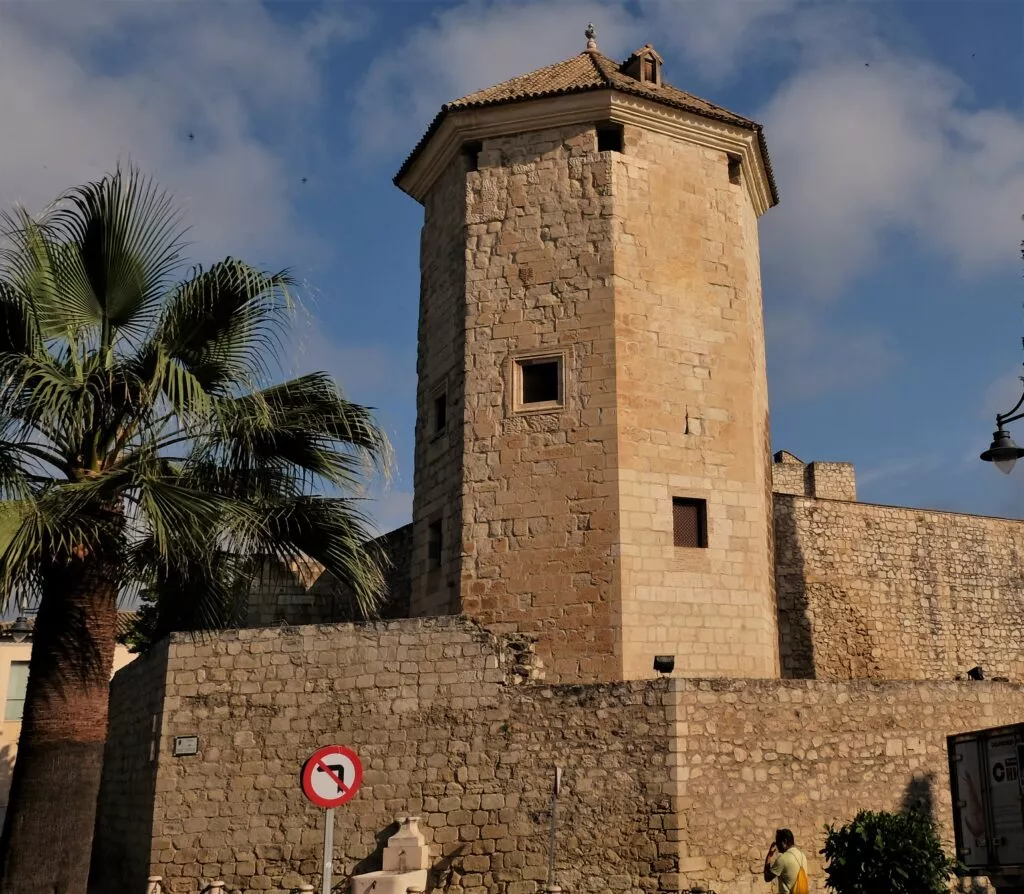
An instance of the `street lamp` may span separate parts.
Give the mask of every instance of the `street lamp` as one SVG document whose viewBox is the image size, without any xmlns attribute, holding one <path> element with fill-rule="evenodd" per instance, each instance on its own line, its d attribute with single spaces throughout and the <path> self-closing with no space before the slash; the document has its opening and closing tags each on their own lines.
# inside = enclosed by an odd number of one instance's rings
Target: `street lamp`
<svg viewBox="0 0 1024 894">
<path fill-rule="evenodd" d="M 25 641 L 32 632 L 32 628 L 25 616 L 19 615 L 9 630 L 10 638 L 16 643 L 21 643 Z"/>
<path fill-rule="evenodd" d="M 1013 440 L 1003 426 L 1007 423 L 1024 418 L 1024 412 L 1018 412 L 1024 403 L 1024 393 L 1015 405 L 1007 414 L 996 414 L 997 429 L 993 434 L 993 440 L 988 450 L 984 451 L 980 456 L 983 461 L 993 462 L 998 469 L 1005 474 L 1009 474 L 1012 470 L 1018 459 L 1024 457 L 1024 448 L 1019 447 Z"/>
</svg>

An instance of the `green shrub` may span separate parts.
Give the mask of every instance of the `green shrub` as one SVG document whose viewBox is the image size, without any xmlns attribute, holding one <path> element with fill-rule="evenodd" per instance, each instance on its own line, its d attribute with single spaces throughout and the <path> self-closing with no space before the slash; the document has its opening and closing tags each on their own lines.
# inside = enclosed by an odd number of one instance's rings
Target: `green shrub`
<svg viewBox="0 0 1024 894">
<path fill-rule="evenodd" d="M 916 811 L 904 813 L 860 811 L 850 823 L 840 828 L 826 826 L 826 844 L 821 852 L 826 858 L 826 887 L 839 894 L 948 894 L 948 882 L 956 864 L 944 854 L 933 820 L 926 815 Z"/>
</svg>

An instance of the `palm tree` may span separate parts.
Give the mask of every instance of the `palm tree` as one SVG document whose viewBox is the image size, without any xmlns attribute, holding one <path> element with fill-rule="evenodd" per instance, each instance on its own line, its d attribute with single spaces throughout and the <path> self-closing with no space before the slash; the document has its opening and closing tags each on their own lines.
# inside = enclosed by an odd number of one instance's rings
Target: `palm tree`
<svg viewBox="0 0 1024 894">
<path fill-rule="evenodd" d="M 6 238 L 0 248 L 0 584 L 4 593 L 39 600 L 23 724 L 0 851 L 0 889 L 7 894 L 85 894 L 108 714 L 108 685 L 115 642 L 117 600 L 135 587 L 158 593 L 165 628 L 186 615 L 194 626 L 213 627 L 230 621 L 237 594 L 261 565 L 252 556 L 287 562 L 310 556 L 340 580 L 364 614 L 372 611 L 383 585 L 381 565 L 367 546 L 368 526 L 353 496 L 369 461 L 384 469 L 389 461 L 388 442 L 366 408 L 346 401 L 328 375 L 315 373 L 270 386 L 292 302 L 292 281 L 286 273 L 265 273 L 233 258 L 180 275 L 183 247 L 178 213 L 169 198 L 135 170 L 119 171 L 70 192 L 37 221 L 21 210 L 2 217 Z"/>
</svg>

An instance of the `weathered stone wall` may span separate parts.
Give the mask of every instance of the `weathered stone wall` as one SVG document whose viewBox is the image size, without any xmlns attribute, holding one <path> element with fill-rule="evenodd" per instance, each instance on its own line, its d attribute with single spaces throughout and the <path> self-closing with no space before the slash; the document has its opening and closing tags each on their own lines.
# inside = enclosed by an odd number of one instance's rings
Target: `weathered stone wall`
<svg viewBox="0 0 1024 894">
<path fill-rule="evenodd" d="M 168 644 L 163 642 L 118 671 L 111 684 L 109 728 L 99 800 L 97 825 L 93 849 L 91 889 L 106 892 L 144 891 L 149 870 L 154 821 L 153 808 L 156 782 L 157 752 L 161 739 L 168 660 Z"/>
<path fill-rule="evenodd" d="M 623 153 L 613 154 L 615 339 L 624 673 L 627 678 L 653 676 L 652 657 L 659 653 L 675 654 L 677 670 L 688 676 L 778 676 L 778 661 L 771 551 L 768 407 L 756 213 L 742 183 L 730 181 L 728 154 L 642 127 L 626 126 Z M 707 548 L 673 546 L 673 497 L 707 501 Z"/>
<path fill-rule="evenodd" d="M 419 310 L 417 373 L 418 378 L 414 468 L 413 539 L 411 558 L 411 614 L 419 616 L 459 612 L 462 511 L 461 501 L 465 391 L 465 336 L 467 256 L 465 211 L 467 159 L 459 157 L 435 183 L 425 204 L 420 249 L 421 291 Z M 440 523 L 442 535 L 439 563 L 430 557 L 430 525 Z M 442 430 L 436 431 L 435 398 L 446 395 L 446 424 Z"/>
<path fill-rule="evenodd" d="M 379 611 L 379 617 L 386 619 L 410 617 L 411 591 L 411 568 L 413 544 L 413 527 L 411 523 L 378 537 L 375 542 L 387 559 L 388 565 L 386 572 L 386 593 Z"/>
<path fill-rule="evenodd" d="M 1024 526 L 1021 522 L 941 512 L 800 497 L 776 494 L 774 502 L 779 630 L 783 675 L 789 677 L 951 680 L 980 664 L 988 675 L 1024 681 Z"/>
<path fill-rule="evenodd" d="M 546 878 L 550 787 L 555 764 L 565 767 L 557 853 L 557 879 L 568 891 L 601 894 L 710 887 L 722 894 L 762 892 L 761 859 L 775 827 L 790 826 L 812 862 L 817 890 L 821 890 L 819 851 L 824 823 L 848 821 L 859 809 L 888 809 L 919 802 L 930 805 L 947 840 L 950 834 L 944 742 L 948 734 L 1019 720 L 1024 713 L 1024 688 L 1011 683 L 861 682 L 673 679 L 554 687 L 538 679 L 525 641 L 498 637 L 457 618 L 227 632 L 197 643 L 177 637 L 167 650 L 119 673 L 112 690 L 112 729 L 97 831 L 98 894 L 138 890 L 146 872 L 162 875 L 171 894 L 194 894 L 215 877 L 248 894 L 318 882 L 323 814 L 299 794 L 298 769 L 316 747 L 338 741 L 355 747 L 365 766 L 363 791 L 337 813 L 336 854 L 337 877 L 378 869 L 384 840 L 400 815 L 417 814 L 432 848 L 431 887 L 461 894 L 536 894 Z M 173 758 L 173 738 L 198 734 L 199 755 Z"/>
<path fill-rule="evenodd" d="M 289 568 L 274 560 L 265 563 L 248 594 L 244 626 L 252 627 L 348 621 L 361 619 L 362 615 L 351 590 L 341 584 L 316 561 L 308 559 Z M 380 553 L 385 565 L 385 590 L 378 608 L 378 618 L 409 617 L 411 598 L 411 569 L 414 527 L 410 524 L 371 540 L 369 546 Z"/>
<path fill-rule="evenodd" d="M 253 627 L 280 624 L 297 624 L 318 622 L 336 617 L 339 607 L 332 587 L 326 586 L 322 566 L 310 559 L 289 568 L 274 559 L 264 562 L 247 595 L 245 625 Z"/>
<path fill-rule="evenodd" d="M 540 653 L 553 679 L 588 680 L 621 679 L 619 595 L 615 551 L 618 523 L 616 469 L 614 308 L 612 302 L 611 152 L 597 153 L 594 125 L 576 125 L 484 140 L 477 170 L 466 175 L 465 415 L 462 420 L 465 446 L 461 499 L 464 512 L 459 546 L 463 557 L 460 585 L 462 610 L 495 629 L 538 633 Z M 515 364 L 523 355 L 561 357 L 564 380 L 562 405 L 538 411 L 515 406 Z"/>
<path fill-rule="evenodd" d="M 1024 716 L 1024 687 L 1010 684 L 972 683 L 777 681 L 673 681 L 676 704 L 679 825 L 682 840 L 678 889 L 685 890 L 697 884 L 723 894 L 763 894 L 768 889 L 761 877 L 764 856 L 776 828 L 790 827 L 810 863 L 812 889 L 824 891 L 821 857 L 824 824 L 849 822 L 858 810 L 922 806 L 933 811 L 950 854 L 953 844 L 945 737 L 953 733 L 1017 722 Z"/>
<path fill-rule="evenodd" d="M 419 814 L 435 858 L 430 884 L 455 892 L 532 894 L 546 878 L 548 817 L 554 765 L 566 766 L 565 792 L 560 805 L 558 876 L 571 891 L 657 890 L 661 875 L 675 873 L 676 849 L 670 797 L 670 747 L 666 681 L 570 687 L 526 685 L 535 671 L 523 640 L 497 638 L 458 618 L 361 626 L 342 625 L 227 632 L 198 643 L 175 637 L 168 650 L 165 713 L 148 804 L 142 787 L 126 789 L 111 781 L 98 824 L 105 860 L 131 867 L 130 878 L 137 879 L 139 861 L 148 859 L 171 893 L 196 892 L 213 877 L 245 892 L 291 889 L 303 881 L 318 882 L 324 815 L 300 794 L 297 775 L 304 760 L 320 745 L 341 741 L 357 749 L 365 768 L 363 789 L 354 801 L 337 811 L 337 876 L 378 868 L 384 835 L 398 815 Z M 141 728 L 111 737 L 108 774 L 131 764 L 149 741 Z M 139 703 L 133 680 L 119 678 L 114 688 L 115 716 L 126 717 Z M 199 735 L 199 755 L 173 758 L 170 746 L 177 735 Z M 140 821 L 130 836 L 114 818 L 131 815 Z M 151 859 L 138 837 L 142 827 L 153 832 Z M 101 894 L 143 889 L 136 885 L 100 888 Z"/>
<path fill-rule="evenodd" d="M 792 454 L 784 450 L 775 454 L 771 468 L 772 476 L 772 490 L 777 493 L 851 501 L 856 500 L 855 469 L 851 463 L 817 462 L 805 464 Z"/>
</svg>

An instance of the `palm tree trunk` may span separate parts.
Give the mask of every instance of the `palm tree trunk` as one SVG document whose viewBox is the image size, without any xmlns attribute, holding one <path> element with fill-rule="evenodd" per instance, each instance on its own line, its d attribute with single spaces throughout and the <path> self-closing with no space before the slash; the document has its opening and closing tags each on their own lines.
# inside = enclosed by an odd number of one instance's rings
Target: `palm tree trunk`
<svg viewBox="0 0 1024 894">
<path fill-rule="evenodd" d="M 35 624 L 24 715 L 4 829 L 0 842 L 0 891 L 9 894 L 86 894 L 96 809 L 108 722 L 109 683 L 116 637 L 116 585 L 108 567 L 91 555 L 46 571 L 39 613 Z"/>
</svg>

